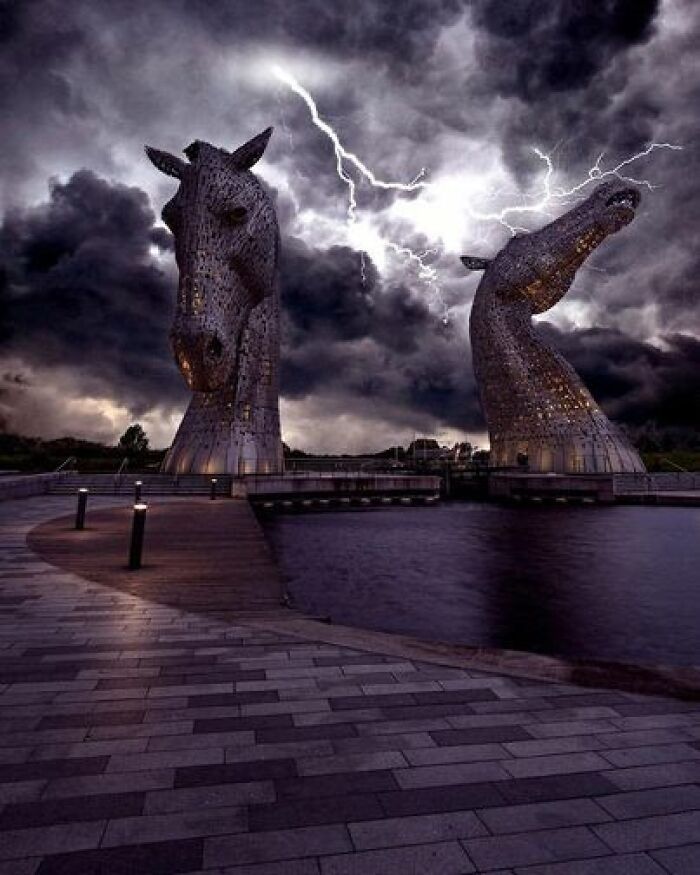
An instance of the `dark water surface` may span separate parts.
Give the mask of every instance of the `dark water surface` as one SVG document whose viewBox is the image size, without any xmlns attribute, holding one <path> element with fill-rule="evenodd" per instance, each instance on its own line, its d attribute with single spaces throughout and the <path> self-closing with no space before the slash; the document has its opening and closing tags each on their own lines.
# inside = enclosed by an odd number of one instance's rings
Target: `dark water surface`
<svg viewBox="0 0 700 875">
<path fill-rule="evenodd" d="M 437 640 L 585 658 L 654 664 L 700 664 L 700 508 L 606 507 L 509 507 L 490 504 L 458 502 L 423 508 L 391 508 L 361 511 L 274 516 L 262 522 L 286 576 L 295 604 L 307 612 L 330 616 L 336 622 Z"/>
</svg>

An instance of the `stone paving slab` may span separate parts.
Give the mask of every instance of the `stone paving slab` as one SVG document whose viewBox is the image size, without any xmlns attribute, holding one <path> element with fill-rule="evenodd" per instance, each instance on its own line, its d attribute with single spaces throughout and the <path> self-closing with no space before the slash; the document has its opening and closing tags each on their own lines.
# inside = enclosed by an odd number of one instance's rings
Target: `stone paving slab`
<svg viewBox="0 0 700 875">
<path fill-rule="evenodd" d="M 464 659 L 417 659 L 372 649 L 342 632 L 342 641 L 308 635 L 312 624 L 264 620 L 207 611 L 199 586 L 194 610 L 153 598 L 160 593 L 103 585 L 49 565 L 26 546 L 29 529 L 70 511 L 69 498 L 41 496 L 0 506 L 0 875 L 57 875 L 95 873 L 246 875 L 444 875 L 480 872 L 496 875 L 698 875 L 700 871 L 700 703 L 486 672 Z M 93 506 L 112 507 L 120 500 L 90 498 Z"/>
</svg>

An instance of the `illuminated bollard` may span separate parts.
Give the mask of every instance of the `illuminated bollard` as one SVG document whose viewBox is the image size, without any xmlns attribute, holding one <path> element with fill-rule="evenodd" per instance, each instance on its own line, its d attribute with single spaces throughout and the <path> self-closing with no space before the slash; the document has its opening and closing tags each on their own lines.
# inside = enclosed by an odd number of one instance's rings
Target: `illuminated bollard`
<svg viewBox="0 0 700 875">
<path fill-rule="evenodd" d="M 137 504 L 141 503 L 142 485 L 142 480 L 136 480 L 134 486 L 134 503 Z"/>
<path fill-rule="evenodd" d="M 75 526 L 75 530 L 83 530 L 85 525 L 86 508 L 88 495 L 88 488 L 80 488 L 78 491 L 78 499 Z"/>
<path fill-rule="evenodd" d="M 217 479 L 212 477 L 211 481 L 211 485 L 210 496 L 211 500 L 215 500 L 216 498 L 216 493 Z"/>
<path fill-rule="evenodd" d="M 141 563 L 144 535 L 146 515 L 148 505 L 144 503 L 138 503 L 134 505 L 134 513 L 132 527 L 129 560 L 129 569 L 137 569 L 141 567 Z"/>
</svg>

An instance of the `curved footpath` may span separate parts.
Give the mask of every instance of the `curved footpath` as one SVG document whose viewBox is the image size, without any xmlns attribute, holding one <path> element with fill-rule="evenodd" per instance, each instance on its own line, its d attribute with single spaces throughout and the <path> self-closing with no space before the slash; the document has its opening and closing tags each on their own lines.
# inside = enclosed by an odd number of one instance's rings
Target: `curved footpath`
<svg viewBox="0 0 700 875">
<path fill-rule="evenodd" d="M 525 875 L 696 875 L 700 870 L 700 703 L 523 678 L 477 669 L 479 654 L 427 646 L 412 651 L 405 639 L 327 627 L 278 608 L 272 580 L 266 605 L 247 596 L 239 614 L 220 615 L 219 588 L 212 584 L 212 611 L 194 563 L 177 563 L 178 599 L 168 596 L 168 575 L 161 570 L 152 586 L 93 580 L 47 563 L 26 544 L 30 529 L 73 511 L 73 498 L 43 497 L 0 503 L 0 875 L 122 873 L 149 875 L 204 872 L 214 875 L 419 875 L 482 872 Z M 94 527 L 117 517 L 94 511 L 124 505 L 124 499 L 91 499 L 89 520 Z M 187 576 L 199 581 L 195 603 L 187 602 Z M 37 530 L 66 537 L 66 521 Z M 98 547 L 106 568 L 115 566 L 106 544 Z"/>
</svg>

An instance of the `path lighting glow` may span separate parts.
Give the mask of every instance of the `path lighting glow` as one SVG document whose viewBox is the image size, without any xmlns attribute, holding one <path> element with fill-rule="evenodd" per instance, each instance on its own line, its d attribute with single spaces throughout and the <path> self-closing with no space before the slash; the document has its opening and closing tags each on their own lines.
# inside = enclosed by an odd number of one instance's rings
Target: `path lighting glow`
<svg viewBox="0 0 700 875">
<path fill-rule="evenodd" d="M 146 515 L 148 505 L 144 503 L 135 503 L 133 507 L 134 513 L 133 518 L 129 557 L 129 569 L 137 569 L 141 567 L 141 563 L 144 535 Z"/>
<path fill-rule="evenodd" d="M 217 478 L 212 478 L 211 481 L 211 485 L 210 496 L 211 500 L 215 500 L 216 498 Z"/>
<path fill-rule="evenodd" d="M 75 523 L 75 530 L 83 530 L 85 525 L 86 508 L 88 495 L 88 488 L 80 488 L 78 491 L 78 496 L 77 509 Z"/>
<path fill-rule="evenodd" d="M 134 486 L 134 503 L 138 505 L 141 501 L 142 483 L 141 480 L 136 480 Z"/>
</svg>

